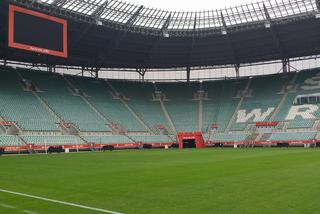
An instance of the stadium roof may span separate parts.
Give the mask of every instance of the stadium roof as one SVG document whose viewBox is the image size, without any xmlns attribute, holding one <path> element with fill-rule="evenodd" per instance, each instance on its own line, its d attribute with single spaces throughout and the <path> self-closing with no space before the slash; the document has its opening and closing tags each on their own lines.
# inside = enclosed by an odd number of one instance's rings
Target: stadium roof
<svg viewBox="0 0 320 214">
<path fill-rule="evenodd" d="M 117 0 L 7 0 L 2 2 L 12 3 L 53 15 L 68 19 L 69 33 L 69 56 L 68 60 L 51 57 L 41 57 L 20 51 L 0 50 L 2 58 L 55 65 L 66 65 L 105 68 L 162 68 L 228 65 L 240 65 L 244 63 L 252 63 L 315 55 L 320 54 L 320 7 L 319 0 L 267 0 L 219 10 L 213 10 L 194 12 L 177 12 L 150 8 Z M 5 16 L 7 10 L 3 7 L 0 15 Z"/>
<path fill-rule="evenodd" d="M 83 14 L 100 18 L 102 20 L 125 24 L 130 21 L 132 17 L 136 16 L 134 20 L 132 20 L 132 25 L 140 27 L 159 29 L 163 28 L 166 22 L 169 22 L 167 26 L 168 30 L 188 30 L 214 28 L 219 28 L 223 27 L 223 17 L 227 26 L 237 25 L 251 22 L 264 21 L 266 20 L 264 5 L 269 14 L 271 19 L 277 19 L 317 11 L 316 1 L 312 0 L 269 0 L 252 3 L 219 10 L 211 10 L 195 12 L 190 12 L 186 11 L 180 12 L 155 9 L 129 3 L 117 0 L 39 0 L 40 2 L 59 7 L 68 10 Z"/>
</svg>

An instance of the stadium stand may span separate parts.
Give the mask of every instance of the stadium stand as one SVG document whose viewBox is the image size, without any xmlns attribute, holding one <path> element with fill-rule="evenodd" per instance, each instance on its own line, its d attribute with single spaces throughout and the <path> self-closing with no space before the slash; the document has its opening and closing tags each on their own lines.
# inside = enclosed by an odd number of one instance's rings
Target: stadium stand
<svg viewBox="0 0 320 214">
<path fill-rule="evenodd" d="M 26 142 L 29 144 L 40 145 L 73 145 L 85 143 L 78 137 L 76 136 L 47 136 L 41 135 L 43 136 L 21 136 L 24 140 Z"/>
<path fill-rule="evenodd" d="M 67 84 L 61 75 L 54 74 L 48 75 L 44 73 L 38 72 L 34 72 L 20 71 L 20 72 L 24 78 L 31 81 L 43 92 L 39 93 L 39 94 L 54 111 L 60 117 L 66 122 L 74 124 L 79 130 L 84 131 L 107 131 L 108 129 L 103 120 L 80 98 L 82 97 L 72 94 L 72 90 Z"/>
<path fill-rule="evenodd" d="M 235 131 L 242 131 L 251 123 L 268 121 L 279 103 L 283 95 L 280 93 L 285 85 L 289 83 L 292 78 L 292 75 L 284 75 L 280 78 L 276 78 L 276 75 L 270 75 L 272 76 L 258 77 L 252 78 L 250 89 L 252 90 L 252 94 L 244 99 L 241 106 L 240 105 L 240 110 L 244 111 L 247 114 L 257 109 L 260 115 L 253 115 L 249 118 L 241 118 L 242 115 L 238 115 L 233 124 L 231 130 Z M 266 112 L 271 112 L 265 116 L 262 115 Z M 272 82 L 272 84 L 269 83 Z"/>
<path fill-rule="evenodd" d="M 152 131 L 156 133 L 160 132 L 155 128 L 159 125 L 163 125 L 167 130 L 170 130 L 170 127 L 161 108 L 159 101 L 155 100 L 153 96 L 151 96 L 155 93 L 155 88 L 154 84 L 150 83 L 129 82 L 125 83 L 125 89 L 123 86 L 123 82 L 114 81 L 110 82 L 119 93 L 123 94 L 127 98 L 127 102 L 138 115 L 148 126 Z"/>
<path fill-rule="evenodd" d="M 173 136 L 167 137 L 169 136 L 163 135 L 131 135 L 127 137 L 128 136 L 118 135 L 112 135 L 108 136 L 82 136 L 86 141 L 90 143 L 109 144 L 115 144 L 132 143 L 136 142 L 149 143 L 165 143 L 172 142 L 175 137 Z"/>
<path fill-rule="evenodd" d="M 315 120 L 306 120 L 297 119 L 293 120 L 288 124 L 287 128 L 290 129 L 298 129 L 303 128 L 305 129 L 312 128 L 315 122 Z"/>
<path fill-rule="evenodd" d="M 296 85 L 295 89 L 290 91 L 287 97 L 279 111 L 274 120 L 277 121 L 287 121 L 289 122 L 288 127 L 289 129 L 304 128 L 312 128 L 314 124 L 316 118 L 312 117 L 307 113 L 303 111 L 301 115 L 299 115 L 293 119 L 292 119 L 290 110 L 293 105 L 294 100 L 296 96 L 305 94 L 309 94 L 314 93 L 319 91 L 319 86 L 310 84 L 312 85 L 305 84 L 305 80 L 306 81 L 308 82 L 314 78 L 317 78 L 317 74 L 320 72 L 319 69 L 314 69 L 312 70 L 306 70 L 298 73 L 298 77 L 295 83 Z M 319 112 L 315 110 L 314 114 L 319 118 Z M 319 107 L 319 105 L 315 104 L 315 105 Z"/>
<path fill-rule="evenodd" d="M 214 142 L 239 142 L 259 140 L 264 141 L 278 141 L 313 140 L 317 137 L 320 115 L 318 103 L 295 105 L 294 101 L 297 96 L 319 92 L 319 69 L 309 70 L 291 74 L 283 74 L 235 80 L 209 81 L 186 84 L 182 83 L 147 83 L 116 81 L 108 81 L 97 79 L 31 71 L 6 67 L 0 69 L 0 102 L 1 106 L 0 121 L 14 121 L 21 130 L 16 134 L 20 137 L 6 133 L 5 124 L 0 126 L 1 145 L 46 144 L 84 144 L 88 143 L 121 144 L 138 142 L 147 143 L 167 143 L 176 141 L 175 133 L 170 124 L 170 119 L 178 132 L 188 132 L 197 131 L 201 128 L 204 139 Z M 274 122 L 280 122 L 272 130 L 256 133 L 250 126 L 254 127 L 256 122 Z M 74 135 L 62 133 L 59 123 L 71 123 L 80 131 Z M 155 91 L 161 91 L 162 95 L 161 99 L 168 114 L 167 118 L 159 100 L 155 95 Z M 169 132 L 165 135 L 158 130 L 158 125 L 163 125 Z M 114 125 L 120 125 L 124 132 L 120 133 L 114 133 Z M 24 81 L 32 83 L 33 90 L 29 90 L 24 87 Z M 217 130 L 209 134 L 209 127 L 214 124 Z M 199 111 L 203 112 L 201 121 L 200 117 Z M 199 91 L 205 94 L 200 98 Z"/>
<path fill-rule="evenodd" d="M 222 133 L 218 134 L 215 134 L 211 136 L 210 141 L 217 142 L 242 142 L 246 140 L 249 135 L 250 134 L 238 133 Z"/>
<path fill-rule="evenodd" d="M 7 69 L 1 69 L 0 72 L 1 77 L 0 80 L 0 114 L 4 120 L 16 122 L 19 127 L 24 130 L 39 131 L 57 131 L 59 130 L 56 124 L 57 122 L 53 116 L 46 110 L 32 93 L 28 91 L 24 91 L 21 84 L 21 80 L 15 71 L 16 70 L 5 68 Z"/>
<path fill-rule="evenodd" d="M 198 130 L 197 123 L 198 125 L 198 102 L 193 99 L 194 94 L 199 90 L 199 85 L 195 83 L 191 84 L 177 83 L 160 83 L 156 85 L 160 91 L 165 94 L 167 99 L 164 103 L 169 114 L 175 126 L 176 130 L 182 132 L 193 131 Z"/>
<path fill-rule="evenodd" d="M 247 82 L 246 80 L 227 80 L 229 81 L 205 82 L 203 84 L 203 90 L 208 93 L 208 99 L 204 100 L 203 109 L 204 114 L 203 119 L 204 117 L 203 124 L 203 132 L 207 128 L 212 124 L 217 124 L 219 132 L 225 130 L 235 111 L 240 99 L 237 95 L 240 90 L 244 90 Z"/>
<path fill-rule="evenodd" d="M 11 135 L 0 135 L 0 147 L 9 146 L 20 146 L 24 145 L 23 142 L 21 142 L 17 136 Z"/>
<path fill-rule="evenodd" d="M 71 77 L 67 78 L 82 92 L 84 92 L 87 96 L 86 98 L 104 117 L 109 119 L 109 124 L 119 124 L 128 131 L 135 132 L 135 131 L 140 132 L 145 132 L 146 130 L 136 119 L 128 110 L 119 99 L 116 94 L 115 95 L 105 81 L 101 80 L 94 80 L 85 78 Z"/>
<path fill-rule="evenodd" d="M 131 136 L 131 137 L 135 142 L 152 143 L 163 143 L 172 142 L 175 137 L 171 136 L 171 138 L 167 137 L 169 136 L 161 135 L 152 135 L 154 136 L 148 135 L 150 136 L 146 135 L 142 136 L 141 135 L 139 136 Z"/>
<path fill-rule="evenodd" d="M 132 143 L 132 142 L 128 137 L 121 135 L 112 135 L 108 136 L 82 136 L 86 141 L 90 143 L 107 144 L 117 144 Z"/>
<path fill-rule="evenodd" d="M 270 141 L 287 141 L 298 140 L 296 141 L 303 140 L 311 140 L 315 138 L 316 132 L 314 131 L 310 132 L 297 132 L 289 133 L 291 132 L 281 133 L 272 133 L 270 137 L 269 138 Z"/>
</svg>

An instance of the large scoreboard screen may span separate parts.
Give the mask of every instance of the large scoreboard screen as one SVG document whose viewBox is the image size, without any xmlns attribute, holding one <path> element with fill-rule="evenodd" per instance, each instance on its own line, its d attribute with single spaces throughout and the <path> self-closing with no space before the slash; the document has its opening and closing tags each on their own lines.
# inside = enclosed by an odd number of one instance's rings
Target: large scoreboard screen
<svg viewBox="0 0 320 214">
<path fill-rule="evenodd" d="M 67 21 L 63 19 L 58 18 L 34 11 L 12 5 L 9 5 L 9 47 L 14 48 L 35 52 L 43 54 L 50 55 L 67 58 L 68 57 L 67 42 Z"/>
</svg>

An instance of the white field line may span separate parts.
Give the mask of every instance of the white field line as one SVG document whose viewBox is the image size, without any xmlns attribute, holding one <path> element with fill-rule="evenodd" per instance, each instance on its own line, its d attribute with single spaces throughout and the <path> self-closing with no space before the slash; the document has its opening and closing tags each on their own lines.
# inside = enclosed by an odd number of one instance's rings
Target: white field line
<svg viewBox="0 0 320 214">
<path fill-rule="evenodd" d="M 1 202 L 0 206 L 6 208 L 10 209 L 14 209 L 17 207 L 14 207 L 14 206 L 2 203 Z"/>
<path fill-rule="evenodd" d="M 30 214 L 37 214 L 39 213 L 27 210 L 23 210 L 23 213 Z"/>
<path fill-rule="evenodd" d="M 86 206 L 84 205 L 67 202 L 51 199 L 43 197 L 26 194 L 12 191 L 7 190 L 3 189 L 0 189 L 0 192 L 16 195 L 26 197 L 35 199 L 45 201 L 54 203 L 59 204 L 68 205 L 66 206 L 71 206 L 84 209 L 90 210 L 102 213 L 117 214 L 125 214 L 123 213 L 117 212 L 109 210 L 92 207 Z"/>
</svg>

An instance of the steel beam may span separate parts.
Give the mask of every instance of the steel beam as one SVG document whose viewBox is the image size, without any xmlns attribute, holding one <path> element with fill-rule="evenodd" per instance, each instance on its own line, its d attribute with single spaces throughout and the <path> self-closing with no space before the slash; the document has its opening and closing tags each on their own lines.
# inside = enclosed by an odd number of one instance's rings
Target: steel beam
<svg viewBox="0 0 320 214">
<path fill-rule="evenodd" d="M 56 7 L 59 6 L 60 7 L 67 3 L 68 0 L 54 0 L 51 4 L 51 5 Z"/>
<path fill-rule="evenodd" d="M 195 15 L 193 22 L 194 22 L 193 25 L 193 34 L 190 45 L 188 53 L 187 60 L 188 65 L 186 66 L 190 67 L 191 65 L 192 52 L 193 52 L 195 40 L 195 33 L 197 25 L 197 16 Z"/>
<path fill-rule="evenodd" d="M 103 54 L 107 57 L 109 57 L 112 51 L 116 49 L 127 34 L 130 29 L 134 23 L 135 21 L 138 17 L 141 11 L 144 7 L 145 6 L 140 6 L 138 10 L 134 13 L 126 23 L 123 30 L 119 35 L 120 36 L 115 37 L 115 38 L 111 47 L 108 47 L 106 44 L 103 48 L 104 51 L 101 52 L 106 52 L 106 54 Z M 105 60 L 103 56 L 98 56 L 102 58 L 97 60 Z"/>
<path fill-rule="evenodd" d="M 263 7 L 266 18 L 267 23 L 265 24 L 268 24 L 270 31 L 275 42 L 282 59 L 283 59 L 287 58 L 285 56 L 285 52 L 283 46 L 279 37 L 277 33 L 274 28 L 272 20 L 268 11 L 264 3 L 263 6 Z"/>
<path fill-rule="evenodd" d="M 105 11 L 107 7 L 112 0 L 108 0 L 105 2 L 96 9 L 91 15 L 93 18 L 97 20 L 100 19 L 100 18 Z"/>
<path fill-rule="evenodd" d="M 170 25 L 171 18 L 171 14 L 170 13 L 163 25 L 161 29 L 162 35 L 165 37 L 169 37 L 168 30 L 169 25 Z"/>
<path fill-rule="evenodd" d="M 225 19 L 221 11 L 221 19 L 223 28 L 222 29 L 222 35 L 223 33 L 226 37 L 229 47 L 231 51 L 232 56 L 234 61 L 234 66 L 236 74 L 236 77 L 240 77 L 240 72 L 239 74 L 240 68 L 240 64 L 238 60 L 238 58 L 236 54 L 235 49 L 229 35 L 228 28 L 226 24 Z"/>
<path fill-rule="evenodd" d="M 133 25 L 136 20 L 144 7 L 145 6 L 140 6 L 136 12 L 131 16 L 125 24 L 126 26 L 130 26 Z"/>
</svg>

